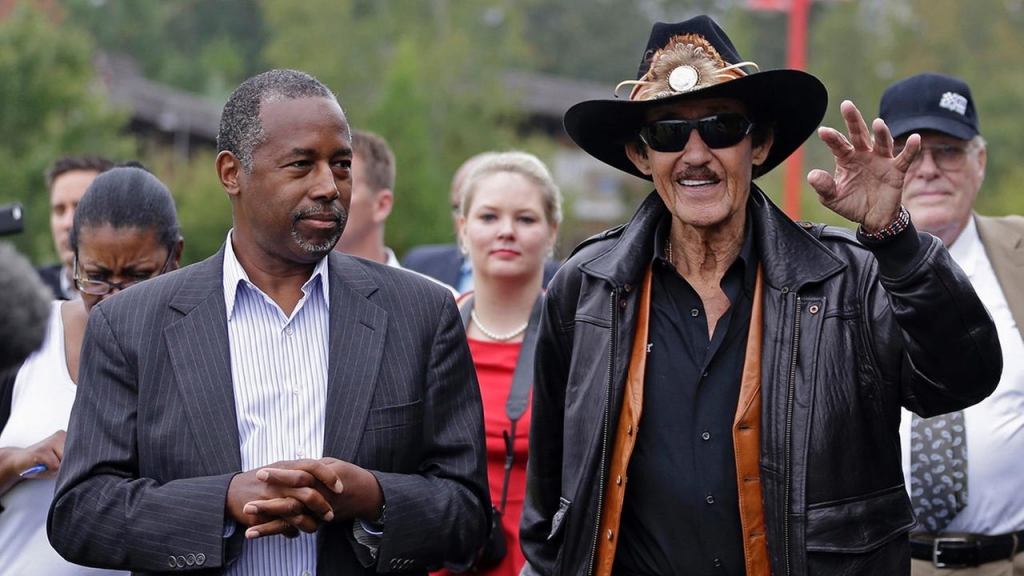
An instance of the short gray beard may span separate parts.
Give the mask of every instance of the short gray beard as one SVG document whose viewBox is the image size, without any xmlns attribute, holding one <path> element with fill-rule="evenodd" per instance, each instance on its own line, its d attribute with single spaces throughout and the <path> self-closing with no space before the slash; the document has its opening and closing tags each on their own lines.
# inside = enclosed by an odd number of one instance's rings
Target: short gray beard
<svg viewBox="0 0 1024 576">
<path fill-rule="evenodd" d="M 316 254 L 325 254 L 331 251 L 341 236 L 340 232 L 321 243 L 313 244 L 307 242 L 302 238 L 297 229 L 293 228 L 292 235 L 301 249 L 307 253 Z"/>
</svg>

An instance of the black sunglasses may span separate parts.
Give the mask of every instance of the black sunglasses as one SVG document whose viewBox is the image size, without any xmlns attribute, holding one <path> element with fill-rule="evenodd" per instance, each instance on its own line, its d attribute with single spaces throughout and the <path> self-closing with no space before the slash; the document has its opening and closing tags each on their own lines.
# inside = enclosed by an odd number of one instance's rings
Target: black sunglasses
<svg viewBox="0 0 1024 576">
<path fill-rule="evenodd" d="M 693 120 L 663 120 L 650 123 L 641 128 L 639 136 L 650 149 L 660 152 L 681 152 L 685 147 L 692 131 L 696 128 L 702 140 L 709 148 L 716 149 L 729 147 L 738 144 L 756 125 L 740 113 L 723 113 Z"/>
</svg>

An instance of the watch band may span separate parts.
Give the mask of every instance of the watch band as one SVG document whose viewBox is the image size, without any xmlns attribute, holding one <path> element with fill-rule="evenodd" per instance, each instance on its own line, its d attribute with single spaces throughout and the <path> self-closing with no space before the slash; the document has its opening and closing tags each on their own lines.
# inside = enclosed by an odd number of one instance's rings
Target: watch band
<svg viewBox="0 0 1024 576">
<path fill-rule="evenodd" d="M 910 212 L 901 204 L 899 213 L 896 219 L 887 226 L 873 233 L 868 233 L 864 230 L 862 225 L 858 226 L 858 234 L 868 239 L 876 241 L 883 241 L 893 237 L 904 231 L 910 225 Z"/>
</svg>

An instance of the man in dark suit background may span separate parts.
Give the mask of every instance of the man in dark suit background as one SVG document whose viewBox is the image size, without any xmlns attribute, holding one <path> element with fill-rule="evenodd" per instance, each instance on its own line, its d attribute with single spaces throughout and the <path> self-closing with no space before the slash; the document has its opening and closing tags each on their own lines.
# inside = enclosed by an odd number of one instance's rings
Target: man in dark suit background
<svg viewBox="0 0 1024 576">
<path fill-rule="evenodd" d="M 55 249 L 60 261 L 56 264 L 36 267 L 36 272 L 58 300 L 72 300 L 80 298 L 72 280 L 72 260 L 73 254 L 67 241 L 72 226 L 74 211 L 88 187 L 99 174 L 113 167 L 113 163 L 108 159 L 94 155 L 84 154 L 75 156 L 71 155 L 58 158 L 47 170 L 45 176 L 50 205 L 50 224 Z"/>
<path fill-rule="evenodd" d="M 221 251 L 209 259 L 111 298 L 94 309 L 85 339 L 79 389 L 49 524 L 50 541 L 65 558 L 86 565 L 150 572 L 190 569 L 212 574 L 352 574 L 425 569 L 445 561 L 464 562 L 479 548 L 490 522 L 480 398 L 467 345 L 452 294 L 440 286 L 408 272 L 331 251 L 346 222 L 351 193 L 351 131 L 332 92 L 300 71 L 274 70 L 245 81 L 229 98 L 221 118 L 217 171 L 232 204 L 234 227 Z"/>
<path fill-rule="evenodd" d="M 427 275 L 456 288 L 459 293 L 464 293 L 473 289 L 472 266 L 458 244 L 436 244 L 415 247 L 406 254 L 401 263 L 402 267 Z M 468 175 L 479 161 L 493 154 L 493 152 L 482 152 L 467 159 L 457 170 L 453 176 L 450 191 L 450 203 L 456 239 L 460 236 L 458 220 L 462 195 L 462 185 Z M 559 262 L 549 258 L 545 263 L 542 284 L 545 288 L 560 266 Z"/>
</svg>

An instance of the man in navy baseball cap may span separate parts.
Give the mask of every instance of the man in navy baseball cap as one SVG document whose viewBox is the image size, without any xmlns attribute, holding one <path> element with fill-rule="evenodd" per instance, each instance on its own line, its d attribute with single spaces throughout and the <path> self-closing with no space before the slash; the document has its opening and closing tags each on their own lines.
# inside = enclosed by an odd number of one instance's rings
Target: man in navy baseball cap
<svg viewBox="0 0 1024 576">
<path fill-rule="evenodd" d="M 921 134 L 922 151 L 908 169 L 904 182 L 903 202 L 919 229 L 939 236 L 988 308 L 997 326 L 1004 366 L 997 392 L 973 407 L 935 418 L 922 419 L 905 412 L 901 428 L 905 475 L 918 523 L 911 535 L 912 572 L 914 576 L 947 574 L 956 566 L 956 576 L 977 576 L 987 574 L 1024 575 L 1024 493 L 1019 488 L 1024 465 L 1018 455 L 1024 452 L 1024 435 L 1012 431 L 1024 430 L 1024 414 L 1017 399 L 1024 395 L 1024 276 L 1024 218 L 1017 216 L 995 218 L 978 215 L 973 209 L 984 178 L 986 163 L 986 143 L 979 133 L 978 113 L 969 86 L 961 79 L 931 72 L 919 74 L 894 83 L 882 95 L 879 116 L 888 124 L 898 150 L 912 133 Z M 948 446 L 935 446 L 948 440 Z"/>
<path fill-rule="evenodd" d="M 928 71 L 893 83 L 883 94 L 878 115 L 888 126 L 895 141 L 897 151 L 901 150 L 910 134 L 919 133 L 922 137 L 923 149 L 912 164 L 904 183 L 903 203 L 910 212 L 916 226 L 939 237 L 947 247 L 951 246 L 967 226 L 983 180 L 986 162 L 985 142 L 980 135 L 977 111 L 968 85 L 960 79 Z"/>
</svg>

